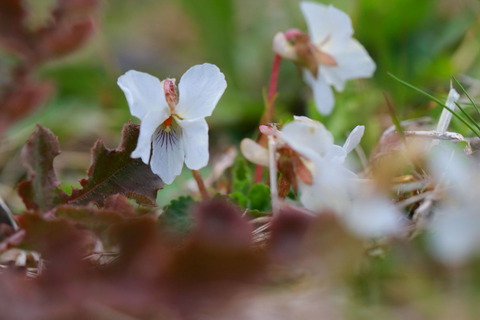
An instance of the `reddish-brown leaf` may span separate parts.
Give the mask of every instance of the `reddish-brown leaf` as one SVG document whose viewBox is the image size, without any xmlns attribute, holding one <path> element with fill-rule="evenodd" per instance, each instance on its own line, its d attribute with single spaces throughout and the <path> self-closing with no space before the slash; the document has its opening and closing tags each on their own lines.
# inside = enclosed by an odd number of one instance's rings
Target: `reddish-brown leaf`
<svg viewBox="0 0 480 320">
<path fill-rule="evenodd" d="M 48 56 L 50 58 L 60 57 L 78 49 L 87 41 L 94 31 L 94 25 L 93 20 L 85 20 L 74 24 L 70 24 L 61 29 L 57 29 L 51 32 L 51 34 L 42 41 L 39 45 L 40 50 L 43 52 L 44 56 Z"/>
<path fill-rule="evenodd" d="M 268 244 L 269 253 L 274 261 L 287 263 L 295 261 L 295 263 L 303 246 L 302 246 L 308 230 L 311 227 L 314 217 L 308 214 L 303 210 L 289 205 L 285 205 L 281 209 L 279 213 L 274 217 L 271 223 L 271 235 Z"/>
<path fill-rule="evenodd" d="M 13 229 L 10 229 L 12 233 L 7 237 L 0 242 L 0 253 L 2 253 L 9 249 L 18 245 L 22 242 L 25 236 L 25 231 L 21 229 L 16 231 L 17 232 L 13 232 Z M 6 225 L 2 224 L 0 227 L 1 229 L 5 229 Z"/>
<path fill-rule="evenodd" d="M 27 16 L 27 12 L 24 7 L 24 1 L 18 0 L 4 0 L 0 2 L 0 45 L 9 50 L 18 53 L 26 55 L 32 53 L 32 48 L 29 48 L 30 40 L 26 29 L 24 23 Z"/>
<path fill-rule="evenodd" d="M 297 176 L 304 184 L 311 185 L 313 184 L 313 176 L 310 170 L 306 167 L 304 163 L 300 158 L 301 157 L 297 156 L 292 158 L 293 163 L 294 167 L 294 170 Z"/>
<path fill-rule="evenodd" d="M 146 165 L 139 159 L 132 159 L 130 156 L 136 145 L 139 132 L 139 126 L 132 123 L 128 123 L 124 127 L 122 134 L 122 141 L 119 147 L 113 150 L 106 148 L 101 140 L 97 141 L 92 150 L 92 160 L 91 165 L 88 171 L 88 178 L 80 181 L 83 189 L 74 189 L 68 200 L 69 204 L 80 205 L 84 205 L 91 202 L 103 207 L 106 197 L 116 194 L 122 194 L 133 199 L 140 204 L 155 205 L 156 195 L 158 190 L 163 188 L 163 183 L 161 179 L 151 171 L 150 167 Z"/>
<path fill-rule="evenodd" d="M 223 199 L 214 199 L 198 206 L 194 211 L 196 224 L 191 234 L 182 247 L 173 252 L 171 259 L 167 261 L 162 283 L 167 285 L 169 298 L 171 302 L 183 315 L 185 319 L 193 318 L 196 311 L 203 305 L 207 303 L 224 306 L 228 304 L 243 287 L 260 280 L 263 276 L 266 263 L 265 256 L 261 254 L 254 248 L 252 236 L 252 227 L 239 211 Z"/>
<path fill-rule="evenodd" d="M 111 234 L 112 227 L 115 230 L 116 225 L 127 222 L 140 216 L 150 220 L 153 225 L 156 218 L 151 215 L 143 214 L 139 214 L 123 195 L 115 195 L 108 197 L 105 201 L 105 208 L 98 208 L 94 206 L 82 206 L 64 205 L 60 206 L 55 209 L 55 216 L 61 218 L 67 218 L 92 231 L 103 240 L 103 245 L 114 245 Z"/>
<path fill-rule="evenodd" d="M 14 122 L 27 115 L 48 98 L 53 88 L 52 83 L 35 80 L 33 75 L 38 67 L 47 61 L 69 54 L 83 46 L 93 33 L 95 28 L 94 19 L 95 12 L 98 6 L 99 0 L 56 0 L 48 22 L 37 26 L 29 25 L 28 18 L 36 14 L 34 6 L 29 6 L 28 1 L 16 0 L 1 0 L 0 5 L 0 47 L 16 56 L 16 62 L 10 77 L 0 88 L 0 133 Z"/>
<path fill-rule="evenodd" d="M 17 0 L 0 1 L 0 43 L 4 48 L 21 56 L 26 60 L 28 65 L 38 65 L 47 60 L 68 54 L 82 46 L 93 33 L 94 29 L 94 25 L 92 19 L 98 5 L 98 0 L 58 0 L 54 9 L 49 23 L 38 28 L 32 28 L 26 25 L 25 21 L 27 16 L 33 14 L 32 9 L 27 6 L 23 1 Z"/>
<path fill-rule="evenodd" d="M 60 152 L 58 138 L 48 129 L 38 124 L 36 130 L 30 137 L 22 150 L 21 157 L 23 166 L 27 169 L 28 176 L 28 180 L 24 181 L 19 184 L 19 193 L 27 208 L 33 210 L 38 210 L 43 212 L 48 211 L 60 204 L 65 203 L 67 196 L 63 191 L 58 188 L 60 184 L 54 171 L 53 164 L 54 159 Z"/>
<path fill-rule="evenodd" d="M 0 111 L 2 112 L 2 116 L 0 119 L 0 132 L 1 132 L 8 128 L 11 124 L 32 112 L 34 110 L 44 102 L 51 94 L 53 90 L 53 86 L 52 83 L 43 81 L 44 82 L 38 81 L 29 77 L 14 74 L 11 80 L 11 84 L 3 88 L 0 98 Z"/>
</svg>

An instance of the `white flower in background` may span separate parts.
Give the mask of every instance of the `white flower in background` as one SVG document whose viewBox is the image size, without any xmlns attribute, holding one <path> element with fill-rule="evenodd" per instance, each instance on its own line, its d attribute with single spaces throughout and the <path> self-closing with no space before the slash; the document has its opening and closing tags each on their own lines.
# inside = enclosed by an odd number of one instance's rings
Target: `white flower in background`
<svg viewBox="0 0 480 320">
<path fill-rule="evenodd" d="M 350 134 L 343 146 L 335 145 L 334 140 L 332 135 L 321 123 L 302 116 L 294 116 L 294 121 L 285 125 L 282 130 L 272 129 L 272 133 L 276 139 L 276 145 L 278 149 L 287 145 L 309 162 L 307 164 L 311 170 L 312 162 L 319 161 L 328 161 L 333 163 L 337 163 L 342 166 L 348 153 L 352 151 L 359 143 L 364 131 L 364 126 L 357 126 Z M 256 164 L 264 166 L 268 166 L 268 153 L 267 149 L 251 139 L 246 138 L 242 140 L 240 147 L 243 155 L 250 161 Z M 348 176 L 355 176 L 353 173 L 349 172 Z"/>
<path fill-rule="evenodd" d="M 434 211 L 429 231 L 429 243 L 436 258 L 447 265 L 453 266 L 465 263 L 472 255 L 480 253 L 480 212 L 478 208 L 478 200 L 480 196 L 478 185 L 480 178 L 478 171 L 478 165 L 460 152 L 440 147 L 430 156 L 430 165 L 435 181 L 443 187 L 443 198 L 440 204 Z"/>
<path fill-rule="evenodd" d="M 364 126 L 358 126 L 353 129 L 343 146 L 335 145 L 332 134 L 319 122 L 308 118 L 295 116 L 294 121 L 286 124 L 280 131 L 275 129 L 273 133 L 280 148 L 287 147 L 293 149 L 307 169 L 311 174 L 311 181 L 308 183 L 301 178 L 297 179 L 300 196 L 300 201 L 304 207 L 315 213 L 319 213 L 332 210 L 352 233 L 364 238 L 397 235 L 402 232 L 404 225 L 401 213 L 389 199 L 376 191 L 371 181 L 359 179 L 356 174 L 349 170 L 344 164 L 346 157 L 359 143 L 364 133 Z M 249 160 L 259 165 L 268 166 L 268 150 L 250 139 L 244 139 L 241 144 L 242 153 Z"/>
<path fill-rule="evenodd" d="M 308 165 L 313 177 L 313 184 L 306 184 L 299 180 L 300 201 L 306 208 L 314 212 L 321 212 L 327 210 L 333 210 L 350 230 L 357 235 L 363 237 L 377 237 L 397 234 L 401 232 L 403 223 L 399 212 L 391 201 L 379 194 L 375 193 L 369 181 L 360 181 L 355 174 L 345 167 L 344 162 L 348 153 L 358 145 L 364 133 L 364 126 L 358 126 L 351 132 L 343 147 L 333 144 L 333 135 L 320 123 L 304 117 L 295 117 L 295 121 L 285 125 L 279 135 L 289 146 L 308 160 Z"/>
<path fill-rule="evenodd" d="M 319 212 L 329 209 L 338 212 L 344 212 L 350 205 L 353 181 L 357 176 L 343 165 L 347 152 L 354 148 L 353 142 L 359 142 L 364 130 L 364 126 L 358 126 L 349 137 L 346 144 L 348 149 L 342 147 L 334 144 L 333 136 L 321 123 L 310 119 L 306 117 L 295 117 L 293 122 L 286 124 L 282 129 L 279 135 L 290 147 L 306 159 L 306 164 L 313 176 L 313 181 L 312 185 L 299 182 L 300 200 L 306 208 L 315 212 Z"/>
<path fill-rule="evenodd" d="M 343 164 L 348 153 L 352 151 L 359 143 L 364 133 L 364 126 L 357 126 L 351 132 L 343 146 L 335 145 L 333 136 L 325 127 L 322 123 L 303 116 L 294 116 L 294 121 L 285 125 L 279 133 L 279 136 L 296 151 L 312 162 L 327 161 Z"/>
<path fill-rule="evenodd" d="M 327 115 L 332 111 L 334 104 L 334 96 L 330 85 L 340 92 L 344 89 L 345 82 L 350 79 L 371 77 L 376 69 L 375 64 L 363 46 L 352 37 L 353 33 L 352 24 L 348 15 L 335 7 L 312 2 L 301 2 L 300 7 L 308 25 L 309 35 L 296 31 L 290 34 L 279 33 L 274 37 L 273 47 L 274 51 L 283 57 L 298 62 L 303 68 L 303 75 L 305 80 L 312 88 L 316 106 L 320 113 Z"/>
<path fill-rule="evenodd" d="M 189 169 L 197 170 L 207 165 L 209 157 L 208 144 L 208 127 L 205 117 L 210 116 L 226 87 L 225 77 L 215 65 L 207 64 L 192 66 L 181 78 L 177 89 L 174 79 L 166 79 L 162 81 L 146 73 L 131 70 L 118 78 L 118 84 L 124 92 L 130 108 L 130 112 L 141 121 L 140 132 L 136 149 L 132 153 L 132 158 L 141 158 L 145 164 L 150 164 L 152 171 L 160 177 L 166 184 L 170 184 L 181 172 L 184 162 Z"/>
<path fill-rule="evenodd" d="M 357 189 L 349 211 L 344 214 L 343 219 L 346 225 L 352 232 L 361 237 L 367 238 L 396 235 L 400 235 L 404 228 L 405 224 L 405 220 L 402 215 L 393 202 L 383 195 L 374 190 L 371 181 L 366 180 L 359 182 L 355 185 Z"/>
<path fill-rule="evenodd" d="M 311 185 L 303 183 L 302 180 L 298 182 L 301 203 L 308 209 L 314 212 L 319 213 L 327 210 L 331 210 L 338 214 L 342 214 L 351 208 L 355 187 L 355 181 L 356 175 L 350 171 L 341 164 L 337 162 L 325 160 L 316 162 L 312 162 L 309 167 L 313 178 Z"/>
</svg>

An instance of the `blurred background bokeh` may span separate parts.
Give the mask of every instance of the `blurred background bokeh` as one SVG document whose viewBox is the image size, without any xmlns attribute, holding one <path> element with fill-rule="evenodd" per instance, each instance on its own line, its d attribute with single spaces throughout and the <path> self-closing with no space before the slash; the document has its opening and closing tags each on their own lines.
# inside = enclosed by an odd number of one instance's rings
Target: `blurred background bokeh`
<svg viewBox="0 0 480 320">
<path fill-rule="evenodd" d="M 292 28 L 307 29 L 296 0 L 142 0 L 88 1 L 94 8 L 88 13 L 94 20 L 93 33 L 83 44 L 68 54 L 43 62 L 35 69 L 34 77 L 49 84 L 46 96 L 35 110 L 14 121 L 0 134 L 0 195 L 7 199 L 16 210 L 23 206 L 15 197 L 15 186 L 24 173 L 20 163 L 20 149 L 37 122 L 48 127 L 59 137 L 62 153 L 55 163 L 66 186 L 76 185 L 87 169 L 90 158 L 89 151 L 95 140 L 102 138 L 110 148 L 118 144 L 122 125 L 130 120 L 137 122 L 130 114 L 123 94 L 116 84 L 117 77 L 131 69 L 147 72 L 160 78 L 173 77 L 178 79 L 190 66 L 205 62 L 215 63 L 227 77 L 228 87 L 209 122 L 211 151 L 213 159 L 243 138 L 256 136 L 258 123 L 263 110 L 263 93 L 268 84 L 273 56 L 271 48 L 274 33 Z M 332 4 L 348 13 L 352 19 L 356 37 L 366 48 L 378 65 L 373 79 L 349 81 L 343 93 L 337 93 L 334 113 L 325 118 L 318 114 L 311 101 L 311 91 L 302 80 L 296 67 L 289 61 L 282 62 L 276 106 L 276 121 L 285 122 L 293 115 L 306 115 L 324 122 L 340 144 L 355 125 L 366 124 L 366 134 L 361 146 L 368 152 L 374 147 L 382 131 L 391 124 L 383 93 L 388 95 L 395 106 L 399 119 L 406 119 L 424 116 L 437 117 L 441 110 L 426 98 L 403 86 L 388 76 L 389 72 L 444 99 L 448 91 L 452 74 L 457 77 L 473 92 L 480 87 L 480 1 L 474 0 L 332 0 Z M 55 7 L 56 0 L 34 1 L 23 1 L 28 13 L 28 29 L 52 25 L 51 9 Z M 12 79 L 8 72 L 22 59 L 16 51 L 4 46 L 0 50 L 0 86 L 6 87 Z M 174 194 L 179 194 L 190 174 L 184 170 L 184 176 L 159 195 L 159 203 L 165 203 Z M 464 133 L 464 127 L 454 121 L 454 129 Z M 8 33 L 10 27 L 4 24 L 1 31 Z"/>
</svg>

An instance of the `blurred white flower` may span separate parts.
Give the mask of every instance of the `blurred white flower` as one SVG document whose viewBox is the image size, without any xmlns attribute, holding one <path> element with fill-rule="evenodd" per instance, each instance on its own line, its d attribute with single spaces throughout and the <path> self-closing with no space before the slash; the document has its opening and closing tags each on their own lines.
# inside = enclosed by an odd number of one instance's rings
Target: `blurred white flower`
<svg viewBox="0 0 480 320">
<path fill-rule="evenodd" d="M 311 180 L 300 178 L 300 172 L 296 172 L 298 177 L 299 199 L 303 206 L 313 212 L 320 213 L 330 210 L 334 212 L 351 232 L 361 237 L 379 237 L 399 234 L 403 229 L 404 225 L 401 214 L 396 208 L 394 204 L 385 197 L 375 191 L 370 181 L 360 179 L 344 165 L 346 157 L 359 143 L 364 133 L 364 126 L 358 126 L 354 128 L 346 140 L 343 146 L 335 145 L 332 134 L 320 122 L 304 117 L 295 116 L 293 121 L 287 124 L 280 130 L 274 130 L 273 134 L 280 148 L 291 148 L 311 175 Z M 247 159 L 257 164 L 266 166 L 268 162 L 268 150 L 250 139 L 244 139 L 241 144 L 242 152 Z"/>
<path fill-rule="evenodd" d="M 398 234 L 402 229 L 403 225 L 401 215 L 392 202 L 382 195 L 375 193 L 369 181 L 362 181 L 344 165 L 347 154 L 353 150 L 359 143 L 364 133 L 364 126 L 357 126 L 350 134 L 343 147 L 334 144 L 332 135 L 322 124 L 305 117 L 295 117 L 295 121 L 285 125 L 279 135 L 290 147 L 307 159 L 307 166 L 313 175 L 313 184 L 306 184 L 299 180 L 300 201 L 307 209 L 318 213 L 328 210 L 334 211 L 351 231 L 361 237 L 377 237 Z"/>
<path fill-rule="evenodd" d="M 344 211 L 349 205 L 351 190 L 350 180 L 356 176 L 342 165 L 346 155 L 346 150 L 341 147 L 334 144 L 333 135 L 326 129 L 322 123 L 310 119 L 306 117 L 300 117 L 296 116 L 293 122 L 287 123 L 278 134 L 291 148 L 302 156 L 307 167 L 312 174 L 313 179 L 311 184 L 307 184 L 299 181 L 300 200 L 306 208 L 315 212 L 319 212 L 329 209 L 336 211 Z"/>
<path fill-rule="evenodd" d="M 428 239 L 434 255 L 445 264 L 453 266 L 465 263 L 472 255 L 480 253 L 480 213 L 478 209 L 478 200 L 480 196 L 478 185 L 480 178 L 478 164 L 459 152 L 440 146 L 430 157 L 430 165 L 434 178 L 443 190 L 443 198 L 440 204 L 434 211 L 430 227 Z"/>
<path fill-rule="evenodd" d="M 328 161 L 343 164 L 348 153 L 352 151 L 359 143 L 364 133 L 364 126 L 356 126 L 349 135 L 343 146 L 335 145 L 333 135 L 325 127 L 322 123 L 303 116 L 294 116 L 294 121 L 286 124 L 278 134 L 281 139 L 297 152 L 312 162 L 321 161 Z"/>
<path fill-rule="evenodd" d="M 326 158 L 333 148 L 334 144 L 333 136 L 325 127 L 322 123 L 303 116 L 294 116 L 294 121 L 287 123 L 278 134 L 281 139 L 287 143 L 290 147 L 310 161 L 317 161 Z"/>
<path fill-rule="evenodd" d="M 279 33 L 274 37 L 273 47 L 274 51 L 283 57 L 298 62 L 303 68 L 303 75 L 305 80 L 312 88 L 316 106 L 321 114 L 330 114 L 334 105 L 334 98 L 331 85 L 338 91 L 343 91 L 345 82 L 350 79 L 371 77 L 376 69 L 375 64 L 363 46 L 352 37 L 353 33 L 352 24 L 348 15 L 335 7 L 312 2 L 301 2 L 300 7 L 308 25 L 309 36 L 296 30 L 290 34 Z"/>
<path fill-rule="evenodd" d="M 359 142 L 363 133 L 363 126 L 358 126 L 349 137 L 344 147 L 334 145 L 333 136 L 320 122 L 304 117 L 295 116 L 293 121 L 285 125 L 281 131 L 274 129 L 272 133 L 276 140 L 277 149 L 286 147 L 294 151 L 295 156 L 314 179 L 307 182 L 300 178 L 298 182 L 301 201 L 305 207 L 313 211 L 320 211 L 326 208 L 339 209 L 334 203 L 343 204 L 344 197 L 340 196 L 341 192 L 347 190 L 343 187 L 348 183 L 345 179 L 355 177 L 353 173 L 347 170 L 343 165 L 347 152 L 354 148 L 354 144 Z M 243 139 L 240 146 L 243 155 L 250 161 L 259 165 L 267 166 L 269 157 L 267 149 L 250 139 Z M 318 190 L 324 190 L 320 196 L 317 195 Z M 289 161 L 293 162 L 294 158 L 290 156 Z M 340 199 L 337 203 L 335 199 Z"/>
<path fill-rule="evenodd" d="M 345 223 L 350 230 L 358 236 L 366 238 L 386 236 L 397 235 L 401 234 L 405 225 L 405 220 L 401 213 L 391 201 L 383 195 L 375 191 L 370 181 L 363 181 L 356 184 L 357 189 L 353 199 L 351 208 L 345 213 L 344 218 Z"/>
<path fill-rule="evenodd" d="M 311 185 L 300 182 L 299 185 L 301 195 L 300 198 L 305 207 L 313 211 L 319 212 L 326 209 L 341 210 L 350 197 L 348 192 L 350 179 L 356 175 L 349 172 L 342 164 L 345 158 L 346 152 L 343 148 L 334 144 L 333 135 L 326 129 L 322 123 L 310 119 L 306 117 L 296 117 L 293 122 L 287 123 L 278 134 L 291 148 L 302 156 L 306 164 L 313 176 L 313 182 Z"/>
<path fill-rule="evenodd" d="M 181 172 L 184 162 L 189 169 L 197 170 L 207 165 L 209 157 L 208 144 L 208 127 L 205 117 L 210 116 L 226 87 L 225 77 L 215 65 L 207 64 L 192 66 L 181 78 L 177 89 L 174 79 L 167 79 L 162 81 L 146 73 L 131 70 L 118 78 L 118 84 L 124 92 L 130 108 L 130 112 L 141 121 L 140 132 L 136 149 L 132 153 L 132 158 L 141 158 L 145 164 L 150 164 L 152 171 L 160 177 L 166 184 L 170 184 Z"/>
<path fill-rule="evenodd" d="M 356 175 L 350 171 L 341 164 L 337 162 L 326 160 L 321 160 L 312 163 L 308 166 L 313 177 L 312 184 L 307 184 L 299 181 L 298 185 L 300 194 L 300 201 L 306 208 L 314 212 L 319 213 L 327 210 L 331 210 L 339 214 L 348 211 L 352 204 L 353 196 L 355 188 L 355 181 Z"/>
</svg>

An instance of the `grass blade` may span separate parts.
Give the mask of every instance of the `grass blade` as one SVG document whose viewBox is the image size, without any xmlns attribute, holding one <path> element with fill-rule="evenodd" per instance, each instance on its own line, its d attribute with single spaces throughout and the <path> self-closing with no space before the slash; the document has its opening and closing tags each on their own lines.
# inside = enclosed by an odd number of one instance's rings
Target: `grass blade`
<svg viewBox="0 0 480 320">
<path fill-rule="evenodd" d="M 442 102 L 438 99 L 426 92 L 402 80 L 390 73 L 387 74 L 397 81 L 409 88 L 427 97 L 449 111 L 455 117 L 459 120 L 473 132 L 476 136 L 480 138 L 480 133 L 477 132 L 474 128 L 467 120 L 457 113 L 456 113 Z"/>
<path fill-rule="evenodd" d="M 393 104 L 385 92 L 383 94 L 386 102 L 391 119 L 399 136 L 401 140 L 405 143 L 406 141 L 405 135 L 402 128 L 400 120 L 398 118 L 394 107 Z"/>
<path fill-rule="evenodd" d="M 478 114 L 480 114 L 480 110 L 479 108 L 473 100 L 468 93 L 461 84 L 455 77 L 452 77 L 455 82 L 457 85 L 462 91 L 469 100 L 473 106 L 476 110 Z"/>
<path fill-rule="evenodd" d="M 476 122 L 474 118 L 465 111 L 463 107 L 461 107 L 459 103 L 455 102 L 455 104 L 460 111 L 469 119 L 476 128 L 480 131 L 480 125 Z"/>
</svg>

